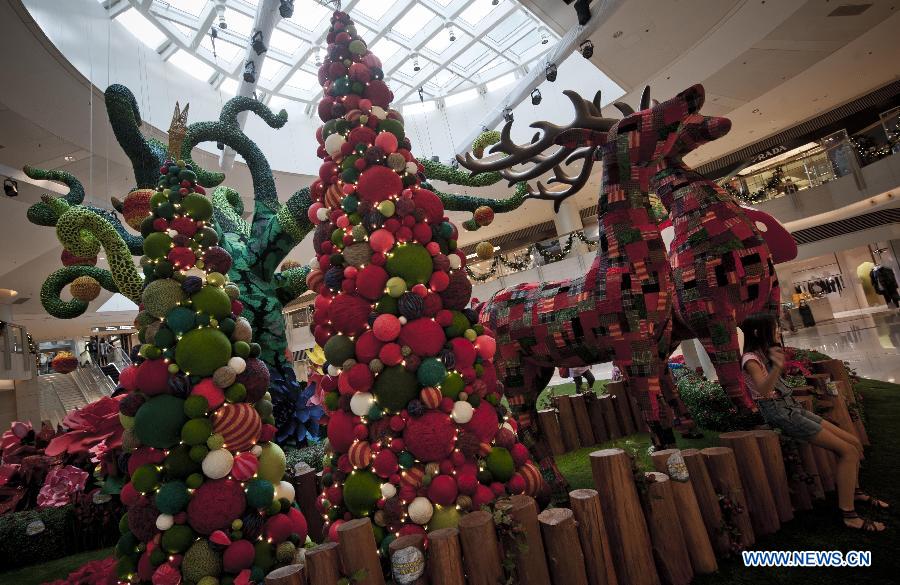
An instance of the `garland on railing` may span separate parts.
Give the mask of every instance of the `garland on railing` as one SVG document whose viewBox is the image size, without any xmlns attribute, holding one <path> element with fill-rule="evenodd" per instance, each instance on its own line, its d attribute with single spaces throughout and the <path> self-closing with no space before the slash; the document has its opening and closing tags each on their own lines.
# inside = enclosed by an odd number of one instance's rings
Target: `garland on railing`
<svg viewBox="0 0 900 585">
<path fill-rule="evenodd" d="M 552 263 L 560 261 L 567 257 L 571 252 L 574 238 L 587 245 L 593 245 L 597 243 L 590 240 L 585 236 L 583 231 L 577 231 L 569 234 L 565 244 L 559 252 L 551 252 L 541 248 L 536 242 L 517 255 L 517 259 L 511 259 L 503 255 L 498 255 L 493 258 L 487 271 L 479 274 L 474 271 L 467 265 L 465 269 L 468 276 L 478 282 L 483 282 L 495 276 L 501 263 L 505 266 L 515 271 L 521 271 L 530 267 L 531 261 L 530 256 L 536 251 L 546 263 Z"/>
</svg>

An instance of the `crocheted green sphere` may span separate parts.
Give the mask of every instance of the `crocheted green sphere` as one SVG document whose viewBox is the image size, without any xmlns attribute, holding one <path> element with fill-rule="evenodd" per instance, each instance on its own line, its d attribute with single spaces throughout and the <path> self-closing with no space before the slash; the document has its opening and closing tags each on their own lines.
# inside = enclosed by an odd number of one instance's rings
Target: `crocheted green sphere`
<svg viewBox="0 0 900 585">
<path fill-rule="evenodd" d="M 416 374 L 409 372 L 401 365 L 387 367 L 379 374 L 375 380 L 372 391 L 378 399 L 378 403 L 385 409 L 396 412 L 405 408 L 409 401 L 416 397 L 418 393 L 418 387 Z"/>
<path fill-rule="evenodd" d="M 141 299 L 144 306 L 144 311 L 153 316 L 160 319 L 164 317 L 174 308 L 180 303 L 186 300 L 186 294 L 182 291 L 180 283 L 172 279 L 159 279 L 150 283 L 143 291 Z"/>
<path fill-rule="evenodd" d="M 211 218 L 213 209 L 212 204 L 209 198 L 196 194 L 188 194 L 181 203 L 182 209 L 188 215 L 195 220 L 207 220 Z"/>
<path fill-rule="evenodd" d="M 195 418 L 205 416 L 209 409 L 209 404 L 207 398 L 198 394 L 188 396 L 185 400 L 184 407 L 185 414 L 190 418 Z"/>
<path fill-rule="evenodd" d="M 455 399 L 456 399 L 465 386 L 465 382 L 463 378 L 459 373 L 454 371 L 448 373 L 441 384 L 441 389 L 442 395 Z"/>
<path fill-rule="evenodd" d="M 171 395 L 165 394 L 153 397 L 140 407 L 134 418 L 134 432 L 143 445 L 163 449 L 167 449 L 178 444 L 181 434 L 181 429 L 186 421 L 183 408 L 184 400 Z"/>
<path fill-rule="evenodd" d="M 191 330 L 182 337 L 176 348 L 175 360 L 180 369 L 187 374 L 201 377 L 210 376 L 218 368 L 226 364 L 231 356 L 231 343 L 225 335 L 216 329 L 207 327 L 205 328 Z"/>
<path fill-rule="evenodd" d="M 217 319 L 221 319 L 227 317 L 231 314 L 231 301 L 224 289 L 215 286 L 207 285 L 190 297 L 195 311 L 201 312 Z"/>
<path fill-rule="evenodd" d="M 190 455 L 191 446 L 183 445 L 178 445 L 170 450 L 163 463 L 164 469 L 168 478 L 185 479 L 192 474 L 199 472 L 201 468 L 200 464 L 192 459 Z"/>
<path fill-rule="evenodd" d="M 205 577 L 219 577 L 222 572 L 222 558 L 213 548 L 210 542 L 205 539 L 198 540 L 189 548 L 184 556 L 181 567 L 183 577 L 187 580 L 195 582 Z"/>
<path fill-rule="evenodd" d="M 369 471 L 355 471 L 348 476 L 344 484 L 343 496 L 344 504 L 350 512 L 359 517 L 368 515 L 374 507 L 377 500 L 381 497 L 380 480 L 375 474 Z"/>
<path fill-rule="evenodd" d="M 195 418 L 186 422 L 182 429 L 181 434 L 183 443 L 191 446 L 196 445 L 205 444 L 212 432 L 212 424 L 210 420 L 206 418 Z"/>
<path fill-rule="evenodd" d="M 458 337 L 463 335 L 466 330 L 470 328 L 471 325 L 468 319 L 460 311 L 453 311 L 453 316 L 451 325 L 445 328 L 445 332 L 448 338 Z"/>
<path fill-rule="evenodd" d="M 247 483 L 246 488 L 246 498 L 249 506 L 255 508 L 266 508 L 272 503 L 274 496 L 274 487 L 272 483 L 263 479 L 256 479 Z"/>
<path fill-rule="evenodd" d="M 488 455 L 485 460 L 486 467 L 491 473 L 494 480 L 503 483 L 507 482 L 512 476 L 515 470 L 514 461 L 509 451 L 506 448 L 494 446 Z"/>
<path fill-rule="evenodd" d="M 148 493 L 154 490 L 159 485 L 160 475 L 155 465 L 151 464 L 146 464 L 137 468 L 132 475 L 131 480 L 133 486 L 139 493 Z"/>
<path fill-rule="evenodd" d="M 326 343 L 324 347 L 325 356 L 329 363 L 339 367 L 348 359 L 355 357 L 355 348 L 354 343 L 349 337 L 342 335 L 333 335 Z"/>
<path fill-rule="evenodd" d="M 286 468 L 286 457 L 282 449 L 276 443 L 270 442 L 262 446 L 262 451 L 259 457 L 259 463 L 257 473 L 257 477 L 269 481 L 274 485 L 279 483 L 283 478 Z"/>
<path fill-rule="evenodd" d="M 166 322 L 169 328 L 174 332 L 179 335 L 183 334 L 192 329 L 195 325 L 195 312 L 187 308 L 178 306 L 169 311 L 166 317 Z"/>
<path fill-rule="evenodd" d="M 144 239 L 144 252 L 147 257 L 153 259 L 160 259 L 166 257 L 172 246 L 172 238 L 165 232 L 153 232 Z"/>
<path fill-rule="evenodd" d="M 276 563 L 275 550 L 272 544 L 264 540 L 262 540 L 255 543 L 254 547 L 255 551 L 254 561 L 253 562 L 254 566 L 261 568 L 264 572 L 268 572 Z"/>
<path fill-rule="evenodd" d="M 186 485 L 181 481 L 170 481 L 163 484 L 156 493 L 155 503 L 160 512 L 166 514 L 175 515 L 186 507 L 190 499 L 190 494 Z"/>
<path fill-rule="evenodd" d="M 393 276 L 398 276 L 404 279 L 410 287 L 418 283 L 428 283 L 433 270 L 432 256 L 424 247 L 418 244 L 403 244 L 398 246 L 391 252 L 386 264 L 387 272 Z"/>
<path fill-rule="evenodd" d="M 195 537 L 194 531 L 188 525 L 174 525 L 163 533 L 161 540 L 161 545 L 168 553 L 175 554 L 181 554 L 189 548 Z"/>
<path fill-rule="evenodd" d="M 443 381 L 447 374 L 446 368 L 441 361 L 435 358 L 427 358 L 421 362 L 416 374 L 419 382 L 424 386 L 436 386 Z"/>
</svg>

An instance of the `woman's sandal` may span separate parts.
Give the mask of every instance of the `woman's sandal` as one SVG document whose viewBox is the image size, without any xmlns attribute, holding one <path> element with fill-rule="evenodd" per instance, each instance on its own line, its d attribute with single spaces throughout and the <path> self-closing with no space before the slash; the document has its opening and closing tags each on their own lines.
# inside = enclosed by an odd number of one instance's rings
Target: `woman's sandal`
<svg viewBox="0 0 900 585">
<path fill-rule="evenodd" d="M 841 510 L 843 518 L 842 519 L 845 527 L 849 529 L 860 530 L 866 532 L 883 532 L 887 527 L 882 523 L 873 521 L 873 520 L 859 516 L 855 510 L 845 511 L 847 510 Z M 862 524 L 858 526 L 848 523 L 848 520 L 861 520 Z"/>
<path fill-rule="evenodd" d="M 890 504 L 884 501 L 869 495 L 860 489 L 856 489 L 854 495 L 854 501 L 865 503 L 873 508 L 881 510 L 886 510 L 890 508 Z"/>
</svg>

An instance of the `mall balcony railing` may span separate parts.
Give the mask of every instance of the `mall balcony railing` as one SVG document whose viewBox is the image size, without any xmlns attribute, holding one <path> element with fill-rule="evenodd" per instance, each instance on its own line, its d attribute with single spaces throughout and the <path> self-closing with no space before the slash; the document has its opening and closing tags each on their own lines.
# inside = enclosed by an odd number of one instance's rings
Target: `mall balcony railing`
<svg viewBox="0 0 900 585">
<path fill-rule="evenodd" d="M 6 322 L 0 322 L 0 379 L 24 380 L 33 378 L 33 367 L 34 356 L 28 346 L 27 330 L 21 326 Z"/>
</svg>

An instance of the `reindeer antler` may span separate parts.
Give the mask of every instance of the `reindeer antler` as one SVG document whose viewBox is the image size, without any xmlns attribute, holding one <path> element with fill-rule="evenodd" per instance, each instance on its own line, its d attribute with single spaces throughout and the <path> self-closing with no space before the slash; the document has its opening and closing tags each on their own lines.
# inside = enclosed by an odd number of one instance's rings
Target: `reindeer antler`
<svg viewBox="0 0 900 585">
<path fill-rule="evenodd" d="M 507 156 L 479 160 L 468 153 L 464 156 L 456 155 L 460 164 L 474 173 L 497 171 L 512 184 L 536 178 L 553 168 L 554 177 L 547 181 L 565 184 L 570 187 L 560 190 L 549 190 L 539 181 L 537 194 L 531 189 L 526 197 L 554 201 L 557 211 L 563 200 L 577 192 L 588 180 L 594 161 L 594 151 L 598 145 L 598 134 L 604 134 L 616 123 L 615 119 L 604 118 L 600 112 L 601 92 L 597 92 L 591 101 L 583 98 L 576 92 L 567 89 L 564 93 L 573 105 L 576 115 L 570 124 L 562 127 L 544 120 L 530 124 L 539 130 L 529 144 L 519 145 L 510 139 L 511 121 L 502 128 L 500 141 L 489 150 L 490 154 L 503 153 Z M 561 167 L 579 160 L 583 162 L 577 174 L 568 174 Z M 516 171 L 512 167 L 523 165 L 524 169 Z M 559 147 L 549 153 L 544 153 L 555 146 Z"/>
<path fill-rule="evenodd" d="M 650 87 L 648 84 L 643 90 L 638 111 L 642 111 L 649 108 L 651 104 L 655 105 L 657 103 L 654 99 L 651 103 L 650 92 Z M 626 117 L 635 113 L 635 111 L 629 104 L 622 102 L 615 102 L 613 105 Z"/>
</svg>

